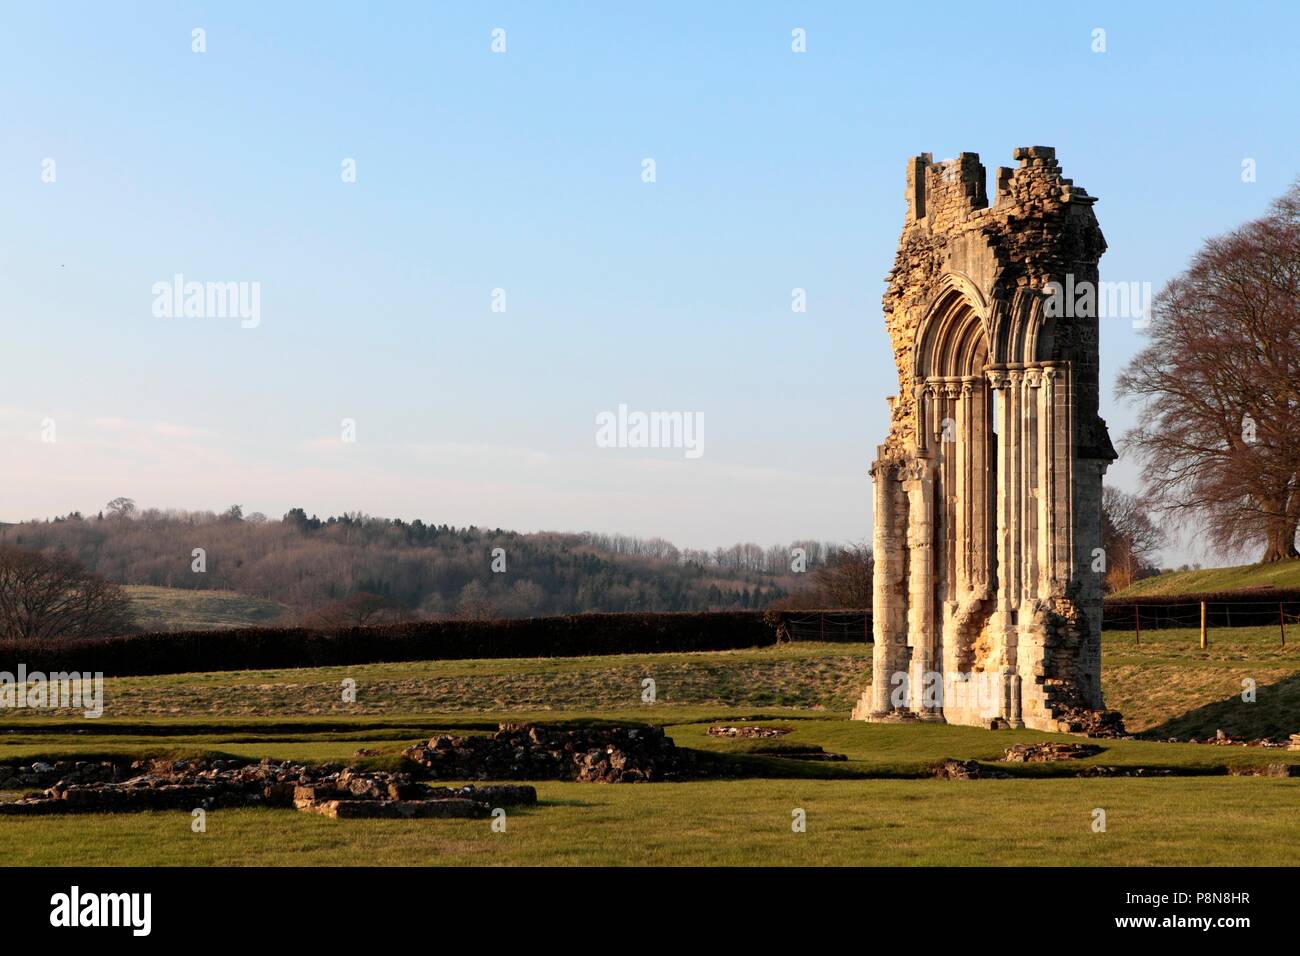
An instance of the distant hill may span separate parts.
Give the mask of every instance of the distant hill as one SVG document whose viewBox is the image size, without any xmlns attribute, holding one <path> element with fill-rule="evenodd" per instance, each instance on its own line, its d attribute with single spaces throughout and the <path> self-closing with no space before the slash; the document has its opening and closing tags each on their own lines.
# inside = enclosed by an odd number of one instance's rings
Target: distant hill
<svg viewBox="0 0 1300 956">
<path fill-rule="evenodd" d="M 278 521 L 234 507 L 224 513 L 139 510 L 127 499 L 117 499 L 108 515 L 71 514 L 49 520 L 20 522 L 0 528 L 0 542 L 34 550 L 69 553 L 113 583 L 159 589 L 137 592 L 142 625 L 148 627 L 151 614 L 159 621 L 243 621 L 261 623 L 289 608 L 293 618 L 359 592 L 379 595 L 423 617 L 505 618 L 598 611 L 705 611 L 761 609 L 804 589 L 819 569 L 839 556 L 837 545 L 809 540 L 765 548 L 749 542 L 709 551 L 681 549 L 662 539 L 588 533 L 535 532 L 439 525 L 354 514 L 319 518 L 295 507 Z M 803 573 L 791 570 L 796 551 Z"/>
<path fill-rule="evenodd" d="M 130 597 L 138 626 L 148 631 L 207 630 L 236 627 L 293 623 L 295 612 L 283 604 L 230 591 L 211 591 L 136 585 L 127 585 L 125 589 Z"/>
<path fill-rule="evenodd" d="M 1115 599 L 1143 596 L 1173 596 L 1182 594 L 1209 593 L 1265 587 L 1288 588 L 1300 588 L 1300 559 L 1270 563 L 1209 569 L 1168 572 L 1140 580 L 1108 597 Z"/>
</svg>

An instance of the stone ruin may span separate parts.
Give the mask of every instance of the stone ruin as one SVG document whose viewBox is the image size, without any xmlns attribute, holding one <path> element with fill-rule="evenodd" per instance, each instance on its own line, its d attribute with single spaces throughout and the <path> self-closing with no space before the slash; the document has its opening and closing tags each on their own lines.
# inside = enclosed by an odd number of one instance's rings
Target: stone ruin
<svg viewBox="0 0 1300 956">
<path fill-rule="evenodd" d="M 435 787 L 416 781 L 407 772 L 365 771 L 328 764 L 316 766 L 266 760 L 256 763 L 224 759 L 122 761 L 35 763 L 27 767 L 0 768 L 0 788 L 46 783 L 45 790 L 12 802 L 0 802 L 0 815 L 21 816 L 100 812 L 212 809 L 261 806 L 296 809 L 335 818 L 487 817 L 495 807 L 531 805 L 538 801 L 532 786 Z"/>
<path fill-rule="evenodd" d="M 460 737 L 442 735 L 404 751 L 404 755 L 432 778 L 458 780 L 510 779 L 523 780 L 548 779 L 603 783 L 629 783 L 675 781 L 696 777 L 717 776 L 725 772 L 725 766 L 706 753 L 678 749 L 661 727 L 609 728 L 560 730 L 530 725 L 503 723 L 495 735 Z"/>
<path fill-rule="evenodd" d="M 1093 569 L 1101 548 L 1100 511 L 1103 473 L 1116 455 L 1098 409 L 1098 324 L 1095 308 L 1062 307 L 1061 294 L 1097 287 L 1099 258 L 1107 247 L 1093 211 L 1094 198 L 1061 174 L 1053 148 L 1034 146 L 1015 150 L 1019 168 L 998 168 L 993 205 L 987 199 L 985 169 L 974 152 L 937 164 L 928 153 L 907 162 L 906 220 L 883 303 L 899 379 L 899 394 L 890 398 L 891 426 L 871 468 L 874 485 L 873 681 L 852 716 L 873 721 L 914 719 L 970 725 L 1111 734 L 1123 731 L 1116 713 L 1103 711 L 1100 677 L 1101 573 Z"/>
<path fill-rule="evenodd" d="M 255 763 L 232 759 L 34 762 L 25 766 L 0 766 L 0 791 L 29 791 L 22 799 L 0 802 L 0 815 L 18 816 L 72 813 L 210 809 L 259 806 L 291 808 L 335 818 L 487 817 L 495 807 L 535 805 L 538 797 L 533 786 L 514 785 L 446 787 L 423 782 L 420 778 L 440 780 L 561 780 L 597 783 L 627 783 L 682 780 L 738 772 L 707 754 L 677 748 L 661 727 L 556 729 L 519 724 L 502 724 L 493 736 L 440 736 L 402 751 L 410 771 L 367 770 L 333 764 L 313 765 L 265 760 Z"/>
</svg>

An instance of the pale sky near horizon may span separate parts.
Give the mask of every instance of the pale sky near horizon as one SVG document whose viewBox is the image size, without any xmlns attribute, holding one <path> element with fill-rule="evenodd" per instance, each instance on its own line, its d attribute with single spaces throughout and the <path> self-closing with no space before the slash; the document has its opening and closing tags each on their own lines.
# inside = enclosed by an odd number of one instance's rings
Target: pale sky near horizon
<svg viewBox="0 0 1300 956">
<path fill-rule="evenodd" d="M 0 267 L 5 361 L 0 396 L 0 522 L 98 509 L 118 494 L 155 507 L 366 513 L 460 525 L 658 535 L 689 547 L 871 537 L 869 462 L 886 429 L 886 397 L 898 389 L 879 301 L 902 224 L 906 157 L 978 151 L 990 175 L 1021 145 L 1054 145 L 1065 174 L 1090 192 L 1108 244 L 1101 278 L 1163 285 L 1206 238 L 1262 213 L 1300 172 L 1294 45 L 1300 14 L 1292 4 L 1037 5 L 1018 12 L 977 4 L 888 5 L 767 3 L 561 4 L 51 4 L 0 5 Z M 619 407 L 701 414 L 703 454 L 597 446 L 595 417 Z M 258 283 L 259 321 L 154 316 L 152 287 L 179 274 L 196 281 Z M 1102 321 L 1103 411 L 1117 445 L 1134 416 L 1111 396 L 1114 374 L 1143 342 L 1128 320 Z M 1134 491 L 1136 467 L 1121 459 L 1110 478 Z M 791 289 L 806 289 L 807 313 L 791 312 Z M 807 53 L 791 52 L 792 29 L 806 30 Z M 1094 28 L 1106 30 L 1106 52 L 1092 52 Z M 1166 560 L 1211 560 L 1179 547 Z M 505 30 L 506 52 L 491 51 L 495 28 Z M 193 29 L 203 28 L 206 52 L 192 52 Z M 1255 160 L 1256 182 L 1242 182 L 1244 159 Z M 343 419 L 355 421 L 355 442 L 341 441 Z M 505 312 L 493 312 L 493 289 L 505 289 Z M 644 159 L 655 161 L 655 182 L 643 182 Z"/>
</svg>

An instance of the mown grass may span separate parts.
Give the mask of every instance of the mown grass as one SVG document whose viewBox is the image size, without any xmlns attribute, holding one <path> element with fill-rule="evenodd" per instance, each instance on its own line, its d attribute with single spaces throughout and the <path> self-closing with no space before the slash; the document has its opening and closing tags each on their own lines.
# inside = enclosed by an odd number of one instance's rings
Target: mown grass
<svg viewBox="0 0 1300 956">
<path fill-rule="evenodd" d="M 947 758 L 996 763 L 1011 743 L 1070 738 L 1031 731 L 994 731 L 943 725 L 868 724 L 846 720 L 848 708 L 870 678 L 870 645 L 798 645 L 742 651 L 589 658 L 429 662 L 112 679 L 106 682 L 105 716 L 95 721 L 48 711 L 0 711 L 0 765 L 36 759 L 222 755 L 400 768 L 403 747 L 438 733 L 487 733 L 501 720 L 576 725 L 647 723 L 664 725 L 678 745 L 725 755 L 743 778 L 620 787 L 540 781 L 540 807 L 511 811 L 507 833 L 492 833 L 486 821 L 334 821 L 289 810 L 212 811 L 206 834 L 191 833 L 188 812 L 36 818 L 0 817 L 0 861 L 22 865 L 670 864 L 1185 865 L 1298 863 L 1293 821 L 1300 806 L 1300 780 L 1226 776 L 1230 770 L 1300 760 L 1300 752 L 1146 741 L 1096 741 L 1104 751 L 1086 760 L 1049 764 L 996 764 L 1015 780 L 929 780 L 930 767 Z M 1195 631 L 1150 632 L 1135 646 L 1131 634 L 1106 633 L 1103 671 L 1108 700 L 1136 722 L 1161 729 L 1235 720 L 1300 731 L 1290 695 L 1298 669 L 1296 647 L 1280 648 L 1267 628 L 1214 632 L 1209 650 L 1198 650 Z M 710 737 L 707 727 L 746 719 L 788 728 L 779 745 L 844 754 L 846 761 L 822 762 L 755 754 L 773 742 Z M 1089 766 L 1139 767 L 1179 774 L 1149 779 L 1074 776 Z M 1257 703 L 1239 701 L 1242 674 L 1260 682 Z M 793 809 L 807 811 L 807 833 L 790 832 Z M 1093 809 L 1107 810 L 1107 833 L 1091 832 Z M 357 703 L 342 702 L 342 680 L 356 680 Z M 656 701 L 641 700 L 646 676 L 656 680 Z"/>
<path fill-rule="evenodd" d="M 692 865 L 1293 865 L 1298 862 L 1293 830 L 1300 794 L 1295 781 L 1258 778 L 1183 778 L 1171 780 L 1132 779 L 975 781 L 905 780 L 750 780 L 626 786 L 538 783 L 539 807 L 509 811 L 505 833 L 493 833 L 487 820 L 338 821 L 289 810 L 210 811 L 205 833 L 191 833 L 191 815 L 183 813 L 0 819 L 0 859 L 12 865 Z M 806 833 L 792 832 L 792 812 L 806 811 Z M 1106 832 L 1092 832 L 1095 808 L 1106 812 Z"/>
<path fill-rule="evenodd" d="M 576 720 L 546 712 L 484 714 L 471 721 L 456 713 L 428 719 L 388 722 L 367 718 L 332 723 L 213 720 L 207 723 L 174 723 L 149 720 L 105 725 L 103 732 L 69 733 L 67 724 L 29 722 L 0 734 L 0 764 L 14 764 L 39 759 L 97 759 L 150 756 L 232 756 L 321 762 L 361 762 L 373 766 L 400 766 L 402 748 L 437 734 L 480 734 L 493 732 L 499 720 L 525 721 L 560 726 L 655 724 L 665 727 L 678 746 L 743 758 L 746 772 L 755 776 L 823 779 L 927 776 L 934 765 L 948 758 L 994 763 L 1013 743 L 1078 739 L 1028 730 L 990 732 L 977 728 L 943 725 L 868 724 L 812 711 L 644 707 L 638 710 L 589 712 Z M 1300 753 L 1279 749 L 1207 746 L 1135 740 L 1104 740 L 1101 753 L 1088 759 L 1048 764 L 999 764 L 999 770 L 1027 776 L 1072 775 L 1089 766 L 1168 768 L 1180 772 L 1223 773 L 1234 767 L 1257 767 L 1279 762 L 1300 762 Z M 806 761 L 777 756 L 753 757 L 773 741 L 712 737 L 706 731 L 714 724 L 734 724 L 743 720 L 790 729 L 779 745 L 822 750 L 849 758 L 832 762 Z M 360 749 L 380 751 L 376 757 L 356 761 L 355 752 Z"/>
<path fill-rule="evenodd" d="M 293 611 L 283 604 L 232 591 L 187 589 L 134 585 L 129 585 L 124 588 L 131 600 L 133 612 L 140 627 L 147 631 L 207 630 L 236 627 L 265 626 L 285 622 L 293 617 Z"/>
</svg>

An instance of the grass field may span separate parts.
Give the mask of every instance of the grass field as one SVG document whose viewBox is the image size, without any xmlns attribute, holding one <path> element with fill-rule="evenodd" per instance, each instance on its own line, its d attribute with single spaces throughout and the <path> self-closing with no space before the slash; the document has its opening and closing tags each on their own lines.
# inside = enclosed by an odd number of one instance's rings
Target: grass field
<svg viewBox="0 0 1300 956">
<path fill-rule="evenodd" d="M 37 818 L 0 818 L 0 858 L 10 864 L 677 864 L 1297 864 L 1293 822 L 1300 807 L 1300 779 L 1235 776 L 1231 771 L 1300 759 L 1300 752 L 1138 740 L 1101 742 L 1105 752 L 1081 762 L 997 766 L 1018 779 L 955 781 L 929 779 L 930 766 L 949 758 L 996 762 L 1010 743 L 1055 738 L 1049 734 L 931 725 L 881 725 L 847 721 L 847 711 L 870 676 L 870 645 L 799 644 L 743 651 L 541 660 L 453 661 L 109 679 L 103 717 L 92 721 L 50 712 L 10 711 L 0 718 L 0 763 L 71 757 L 221 755 L 399 767 L 403 747 L 438 732 L 489 733 L 499 720 L 662 723 L 678 745 L 717 752 L 742 765 L 745 779 L 628 786 L 540 782 L 540 806 L 511 812 L 507 833 L 492 833 L 486 821 L 336 821 L 288 810 L 212 811 L 205 834 L 190 833 L 190 815 L 181 812 Z M 1144 632 L 1141 647 L 1120 632 L 1107 634 L 1103 677 L 1109 702 L 1130 713 L 1130 722 L 1172 737 L 1171 728 L 1252 725 L 1278 733 L 1300 731 L 1300 710 L 1294 699 L 1300 651 L 1279 648 L 1264 628 L 1216 632 L 1207 653 L 1196 648 L 1195 631 Z M 769 742 L 710 738 L 709 725 L 752 717 L 791 729 L 780 746 L 814 746 L 848 757 L 841 762 L 810 762 L 753 753 Z M 1173 773 L 1168 777 L 1078 777 L 1080 770 L 1097 765 Z M 1255 704 L 1239 700 L 1241 674 L 1253 676 L 1261 687 Z M 357 704 L 343 704 L 339 686 L 345 677 L 357 681 Z M 791 832 L 791 813 L 798 807 L 807 813 L 807 833 Z M 645 677 L 656 680 L 656 703 L 640 700 Z M 1091 831 L 1096 807 L 1107 811 L 1106 833 Z M 357 759 L 361 747 L 380 753 Z"/>
<path fill-rule="evenodd" d="M 1125 589 L 1111 596 L 1115 599 L 1140 596 L 1165 596 L 1234 590 L 1257 587 L 1300 588 L 1300 559 L 1272 563 L 1164 573 L 1135 582 Z"/>
<path fill-rule="evenodd" d="M 292 610 L 280 603 L 230 591 L 214 591 L 130 585 L 124 588 L 131 599 L 132 609 L 141 628 L 148 631 L 204 630 L 277 624 L 292 620 Z"/>
<path fill-rule="evenodd" d="M 339 666 L 323 668 L 220 672 L 107 679 L 104 719 L 166 717 L 408 716 L 426 714 L 588 713 L 641 708 L 642 680 L 654 679 L 659 706 L 776 707 L 847 713 L 871 677 L 870 644 L 797 644 L 734 651 L 541 659 L 438 661 Z M 1221 728 L 1237 736 L 1300 733 L 1300 634 L 1283 649 L 1271 628 L 1236 628 L 1212 631 L 1209 649 L 1200 651 L 1196 629 L 1145 631 L 1138 646 L 1131 632 L 1104 632 L 1103 690 L 1109 705 L 1124 712 L 1129 730 L 1163 737 L 1204 737 Z M 357 682 L 357 702 L 344 704 L 340 688 L 345 678 Z M 1243 679 L 1254 679 L 1259 690 L 1254 704 L 1241 701 Z M 14 711 L 7 719 L 28 720 L 42 712 Z"/>
<path fill-rule="evenodd" d="M 1296 865 L 1295 819 L 1300 807 L 1298 781 L 1257 778 L 1182 778 L 1173 780 L 1127 779 L 951 782 L 935 780 L 807 781 L 769 780 L 623 786 L 541 783 L 538 807 L 512 811 L 504 833 L 492 833 L 486 821 L 337 821 L 287 810 L 233 810 L 208 813 L 207 833 L 192 834 L 186 812 L 0 820 L 0 856 L 8 865 L 443 865 L 464 864 L 595 865 L 1212 865 Z M 1106 810 L 1107 832 L 1091 832 L 1093 809 Z M 806 811 L 806 833 L 791 832 L 792 811 Z"/>
</svg>

